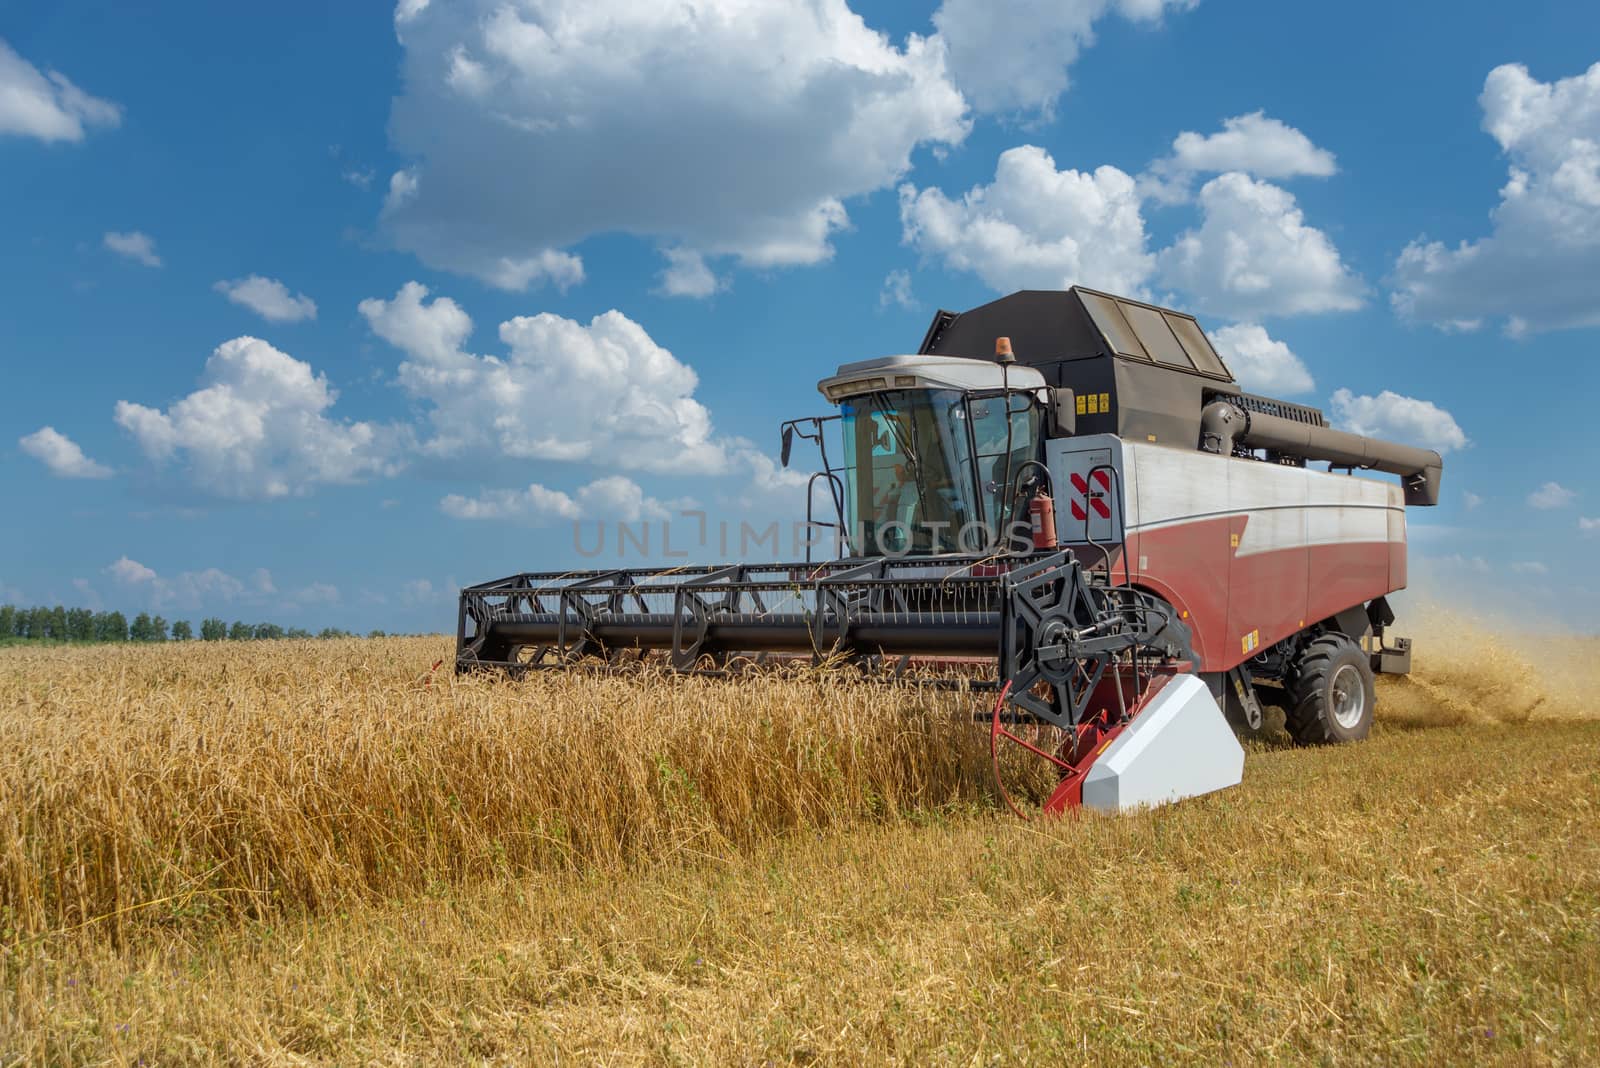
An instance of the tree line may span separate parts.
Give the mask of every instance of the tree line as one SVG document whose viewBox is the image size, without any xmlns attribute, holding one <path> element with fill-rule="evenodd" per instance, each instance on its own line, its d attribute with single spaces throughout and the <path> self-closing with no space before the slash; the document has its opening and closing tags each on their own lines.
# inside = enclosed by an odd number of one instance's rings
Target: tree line
<svg viewBox="0 0 1600 1068">
<path fill-rule="evenodd" d="M 93 611 L 89 609 L 39 606 L 28 608 L 0 604 L 0 641 L 12 639 L 76 642 L 149 642 L 201 640 L 253 640 L 357 637 L 355 633 L 330 627 L 315 633 L 302 628 L 287 628 L 271 623 L 228 622 L 218 617 L 206 617 L 199 623 L 198 634 L 189 621 L 180 619 L 170 623 L 162 616 L 140 611 L 131 621 L 120 611 Z M 372 631 L 370 637 L 384 636 L 382 631 Z"/>
</svg>

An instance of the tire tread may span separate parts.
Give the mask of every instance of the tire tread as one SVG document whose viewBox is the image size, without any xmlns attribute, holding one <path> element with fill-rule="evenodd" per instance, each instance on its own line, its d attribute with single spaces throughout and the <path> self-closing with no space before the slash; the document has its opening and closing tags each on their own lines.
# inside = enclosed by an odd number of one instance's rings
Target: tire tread
<svg viewBox="0 0 1600 1068">
<path fill-rule="evenodd" d="M 1335 730 L 1326 702 L 1330 670 L 1346 651 L 1353 650 L 1359 653 L 1360 647 L 1343 634 L 1328 632 L 1307 643 L 1298 660 L 1291 701 L 1285 714 L 1285 727 L 1295 742 L 1301 745 L 1321 745 L 1337 743 L 1344 740 Z"/>
</svg>

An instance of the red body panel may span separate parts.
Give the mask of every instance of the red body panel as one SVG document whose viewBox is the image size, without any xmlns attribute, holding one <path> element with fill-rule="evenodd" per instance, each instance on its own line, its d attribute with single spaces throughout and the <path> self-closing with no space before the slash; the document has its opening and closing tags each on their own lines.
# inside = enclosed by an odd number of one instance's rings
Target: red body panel
<svg viewBox="0 0 1600 1068">
<path fill-rule="evenodd" d="M 1391 580 L 1393 558 L 1398 554 L 1403 569 L 1404 543 L 1362 542 L 1316 545 L 1240 555 L 1231 543 L 1235 534 L 1242 534 L 1249 517 L 1231 516 L 1170 525 L 1137 532 L 1134 583 L 1158 594 L 1187 616 L 1195 653 L 1202 671 L 1224 671 L 1309 625 L 1398 588 Z"/>
<path fill-rule="evenodd" d="M 1086 537 L 1113 549 L 1112 579 L 1130 580 L 1169 601 L 1188 625 L 1200 671 L 1224 671 L 1300 631 L 1345 610 L 1404 587 L 1406 580 L 1404 506 L 1399 488 L 1373 479 L 1099 436 L 1050 442 L 1053 479 L 1067 501 L 1058 512 L 1060 539 L 1094 567 L 1102 554 Z M 1125 552 L 1116 550 L 1125 530 Z M 1111 508 L 1093 508 L 1107 500 Z"/>
</svg>

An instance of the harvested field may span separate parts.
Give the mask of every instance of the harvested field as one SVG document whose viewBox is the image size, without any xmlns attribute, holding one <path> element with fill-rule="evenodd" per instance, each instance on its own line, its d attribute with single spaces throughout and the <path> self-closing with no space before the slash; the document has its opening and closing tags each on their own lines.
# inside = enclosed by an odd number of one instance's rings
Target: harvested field
<svg viewBox="0 0 1600 1068">
<path fill-rule="evenodd" d="M 435 639 L 0 652 L 0 1063 L 556 1062 L 1000 1062 L 1228 1060 L 1593 1062 L 1600 1054 L 1600 720 L 1582 695 L 1593 691 L 1600 641 L 1573 638 L 1518 648 L 1437 617 L 1446 642 L 1419 632 L 1415 675 L 1382 684 L 1379 727 L 1368 744 L 1336 749 L 1251 748 L 1243 788 L 1142 815 L 1025 824 L 998 812 L 970 696 L 865 685 L 828 672 L 750 682 L 549 676 L 516 683 L 429 674 L 448 645 Z M 1012 789 L 1043 789 L 1034 766 L 1009 767 Z"/>
</svg>

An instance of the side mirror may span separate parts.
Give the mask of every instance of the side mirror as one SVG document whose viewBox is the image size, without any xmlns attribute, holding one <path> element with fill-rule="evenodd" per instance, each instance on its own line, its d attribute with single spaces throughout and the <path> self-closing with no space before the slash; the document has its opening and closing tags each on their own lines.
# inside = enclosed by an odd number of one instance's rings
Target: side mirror
<svg viewBox="0 0 1600 1068">
<path fill-rule="evenodd" d="M 782 429 L 782 437 L 780 457 L 781 466 L 787 468 L 790 459 L 792 447 L 794 428 L 792 424 L 786 424 Z"/>
<path fill-rule="evenodd" d="M 1076 419 L 1076 404 L 1074 391 L 1069 388 L 1055 388 L 1050 391 L 1051 407 L 1051 420 L 1053 424 L 1053 436 L 1059 437 L 1070 436 L 1075 433 Z"/>
</svg>

